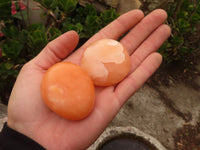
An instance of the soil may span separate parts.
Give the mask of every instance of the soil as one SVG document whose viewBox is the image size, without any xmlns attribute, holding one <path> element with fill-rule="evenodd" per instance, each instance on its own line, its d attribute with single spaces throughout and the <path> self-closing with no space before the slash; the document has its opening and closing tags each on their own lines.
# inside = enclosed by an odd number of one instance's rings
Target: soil
<svg viewBox="0 0 200 150">
<path fill-rule="evenodd" d="M 150 79 L 148 82 L 151 85 L 160 85 L 169 86 L 173 84 L 175 82 L 181 82 L 185 83 L 185 85 L 189 86 L 195 89 L 196 90 L 200 89 L 200 86 L 195 83 L 194 80 L 194 79 L 200 75 L 200 72 L 194 67 L 199 64 L 198 63 L 197 56 L 196 56 L 192 58 L 187 58 L 187 62 L 186 60 L 173 62 L 169 64 L 163 64 L 157 71 Z M 200 57 L 200 54 L 198 54 L 199 55 Z M 197 55 L 196 53 L 195 55 Z"/>
<path fill-rule="evenodd" d="M 177 150 L 200 150 L 200 122 L 195 126 L 188 124 L 184 124 L 184 125 L 181 129 L 177 130 L 176 134 L 174 138 L 175 138 L 174 143 Z"/>
</svg>

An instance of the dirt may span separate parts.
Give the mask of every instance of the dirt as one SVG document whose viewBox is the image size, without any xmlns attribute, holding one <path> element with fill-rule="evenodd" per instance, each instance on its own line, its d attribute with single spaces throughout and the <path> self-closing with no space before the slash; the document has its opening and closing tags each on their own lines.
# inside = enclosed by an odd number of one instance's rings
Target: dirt
<svg viewBox="0 0 200 150">
<path fill-rule="evenodd" d="M 198 76 L 200 75 L 200 72 L 194 67 L 199 64 L 198 60 L 200 53 L 199 52 L 197 53 L 192 54 L 194 55 L 185 59 L 187 60 L 183 60 L 175 61 L 169 64 L 165 64 L 165 61 L 153 76 L 152 76 L 148 82 L 151 85 L 155 84 L 158 85 L 170 86 L 174 82 L 182 82 L 186 84 L 188 86 L 190 86 L 197 90 L 198 89 L 200 88 L 200 86 L 199 86 L 194 83 L 194 79 Z"/>
<path fill-rule="evenodd" d="M 174 138 L 174 142 L 176 150 L 200 150 L 200 122 L 198 123 L 196 123 L 198 124 L 194 126 L 189 124 L 184 124 L 182 128 L 178 130 L 177 130 L 176 134 Z"/>
</svg>

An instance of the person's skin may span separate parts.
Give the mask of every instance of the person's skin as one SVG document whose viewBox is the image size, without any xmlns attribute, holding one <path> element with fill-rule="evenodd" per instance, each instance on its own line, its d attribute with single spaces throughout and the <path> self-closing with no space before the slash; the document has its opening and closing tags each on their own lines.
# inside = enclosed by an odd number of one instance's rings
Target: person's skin
<svg viewBox="0 0 200 150">
<path fill-rule="evenodd" d="M 8 106 L 8 119 L 7 123 L 9 127 L 31 138 L 48 150 L 82 150 L 87 148 L 94 142 L 107 126 L 130 96 L 132 96 L 158 68 L 162 61 L 161 55 L 155 52 L 169 36 L 171 32 L 169 27 L 163 24 L 167 18 L 167 14 L 162 10 L 156 10 L 145 17 L 142 11 L 138 10 L 133 10 L 121 16 L 117 19 L 101 30 L 90 39 L 80 48 L 71 54 L 77 45 L 79 39 L 77 33 L 73 31 L 70 31 L 62 35 L 48 44 L 36 57 L 24 65 L 17 79 L 11 94 Z M 81 56 L 85 47 L 97 40 L 104 38 L 109 38 L 117 40 L 128 31 L 128 33 L 119 41 L 123 44 L 130 54 L 131 58 L 131 72 L 123 81 L 116 85 L 107 87 L 96 87 L 96 98 L 94 110 L 92 112 L 87 118 L 79 121 L 70 121 L 59 116 L 50 110 L 43 102 L 40 93 L 40 84 L 43 76 L 47 69 L 57 62 L 64 61 L 72 62 L 76 64 L 80 64 Z"/>
</svg>

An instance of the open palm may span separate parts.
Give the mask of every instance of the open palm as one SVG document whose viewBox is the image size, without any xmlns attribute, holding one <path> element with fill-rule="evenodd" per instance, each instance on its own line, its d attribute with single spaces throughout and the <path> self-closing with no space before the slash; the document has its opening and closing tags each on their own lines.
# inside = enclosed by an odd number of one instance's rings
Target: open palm
<svg viewBox="0 0 200 150">
<path fill-rule="evenodd" d="M 143 84 L 155 71 L 159 66 L 161 64 L 162 58 L 159 54 L 155 52 L 170 35 L 170 28 L 162 23 L 167 19 L 167 14 L 162 10 L 156 10 L 145 17 L 140 10 L 133 10 L 121 16 L 117 19 L 101 30 L 90 39 L 80 48 L 71 54 L 71 53 L 75 48 L 79 40 L 77 33 L 73 31 L 67 32 L 48 44 L 41 52 L 40 54 L 26 64 L 23 67 L 17 79 L 10 98 L 8 108 L 8 126 L 25 135 L 34 140 L 47 149 L 59 150 L 66 149 L 72 150 L 85 149 L 91 145 L 103 131 L 129 97 L 140 88 Z M 118 84 L 114 86 L 104 87 L 96 87 L 96 98 L 94 110 L 87 118 L 79 121 L 69 121 L 59 116 L 46 107 L 42 100 L 40 93 L 40 84 L 43 76 L 49 67 L 58 62 L 63 61 L 67 61 L 79 64 L 83 51 L 88 45 L 97 40 L 104 38 L 118 39 L 126 33 L 127 33 L 120 41 L 128 51 L 131 57 L 131 71 L 128 77 Z"/>
</svg>

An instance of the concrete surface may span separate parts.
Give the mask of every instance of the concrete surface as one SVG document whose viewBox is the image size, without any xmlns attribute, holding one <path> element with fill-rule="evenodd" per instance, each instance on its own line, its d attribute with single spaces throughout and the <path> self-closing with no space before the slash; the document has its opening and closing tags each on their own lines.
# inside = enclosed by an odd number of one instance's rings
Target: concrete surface
<svg viewBox="0 0 200 150">
<path fill-rule="evenodd" d="M 0 131 L 2 128 L 5 121 L 6 123 L 7 117 L 7 106 L 4 105 L 0 103 Z"/>
<path fill-rule="evenodd" d="M 178 128 L 181 128 L 186 122 L 185 120 L 165 104 L 160 96 L 157 91 L 146 85 L 138 91 L 135 95 L 131 97 L 121 110 L 114 120 L 111 122 L 110 126 L 133 126 L 148 134 L 152 136 L 158 140 L 168 149 L 174 149 L 174 136 Z M 168 88 L 161 86 L 160 89 L 174 102 L 174 106 L 179 112 L 183 113 L 191 113 L 192 117 L 191 121 L 187 122 L 194 125 L 200 120 L 200 93 L 192 89 L 188 88 L 182 84 L 177 84 L 172 87 Z"/>
</svg>

